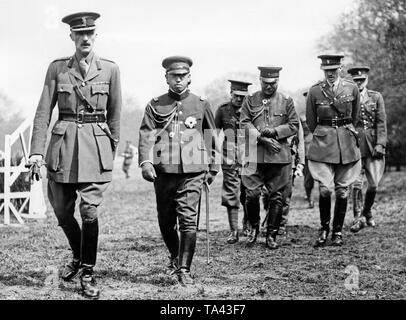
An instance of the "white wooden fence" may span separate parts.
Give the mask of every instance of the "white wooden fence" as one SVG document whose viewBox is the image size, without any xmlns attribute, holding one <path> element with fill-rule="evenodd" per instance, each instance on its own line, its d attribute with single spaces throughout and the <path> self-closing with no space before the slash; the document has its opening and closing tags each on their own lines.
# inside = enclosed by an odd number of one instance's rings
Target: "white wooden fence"
<svg viewBox="0 0 406 320">
<path fill-rule="evenodd" d="M 22 192 L 12 192 L 10 189 L 21 173 L 28 172 L 28 169 L 24 167 L 28 160 L 29 154 L 29 149 L 27 149 L 27 145 L 24 134 L 28 131 L 28 141 L 31 141 L 33 116 L 29 116 L 11 135 L 5 135 L 4 167 L 0 167 L 0 173 L 4 173 L 4 193 L 0 193 L 0 200 L 3 200 L 0 206 L 0 220 L 2 212 L 4 215 L 4 225 L 17 225 L 12 223 L 11 222 L 11 213 L 20 225 L 25 223 L 23 218 L 35 218 L 33 219 L 46 218 L 46 207 L 42 185 L 42 181 L 35 181 L 30 186 L 30 191 Z M 12 166 L 11 162 L 12 152 L 12 146 L 19 141 L 23 152 L 23 158 L 18 166 Z M 18 209 L 13 203 L 12 199 L 24 199 L 24 200 Z"/>
</svg>

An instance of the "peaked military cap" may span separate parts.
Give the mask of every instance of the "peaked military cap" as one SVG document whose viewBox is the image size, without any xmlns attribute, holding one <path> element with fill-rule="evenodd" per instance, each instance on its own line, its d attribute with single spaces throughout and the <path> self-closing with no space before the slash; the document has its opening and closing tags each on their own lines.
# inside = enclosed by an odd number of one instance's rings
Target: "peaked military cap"
<svg viewBox="0 0 406 320">
<path fill-rule="evenodd" d="M 318 58 L 320 58 L 322 60 L 321 65 L 321 69 L 324 70 L 331 70 L 338 69 L 341 65 L 342 58 L 344 58 L 344 55 L 342 54 L 325 54 L 323 55 L 319 55 Z"/>
<path fill-rule="evenodd" d="M 248 95 L 248 86 L 252 84 L 252 83 L 242 81 L 232 80 L 228 80 L 231 84 L 231 90 L 233 94 L 244 96 Z"/>
<path fill-rule="evenodd" d="M 362 80 L 367 78 L 368 73 L 370 69 L 368 66 L 364 66 L 358 65 L 348 69 L 348 73 L 352 76 L 353 80 Z"/>
<path fill-rule="evenodd" d="M 262 66 L 264 67 L 259 66 L 258 68 L 260 71 L 260 76 L 262 81 L 272 83 L 272 82 L 276 82 L 279 77 L 279 73 L 282 69 L 282 67 L 266 66 Z"/>
<path fill-rule="evenodd" d="M 76 13 L 65 16 L 62 20 L 62 22 L 69 24 L 70 26 L 71 31 L 81 31 L 92 30 L 96 29 L 95 20 L 99 18 L 100 14 L 93 12 L 78 12 L 80 13 Z"/>
<path fill-rule="evenodd" d="M 162 62 L 162 65 L 166 70 L 167 73 L 172 74 L 182 74 L 189 73 L 190 69 L 190 68 L 193 64 L 193 62 L 191 58 L 184 56 L 173 56 L 165 58 Z"/>
</svg>

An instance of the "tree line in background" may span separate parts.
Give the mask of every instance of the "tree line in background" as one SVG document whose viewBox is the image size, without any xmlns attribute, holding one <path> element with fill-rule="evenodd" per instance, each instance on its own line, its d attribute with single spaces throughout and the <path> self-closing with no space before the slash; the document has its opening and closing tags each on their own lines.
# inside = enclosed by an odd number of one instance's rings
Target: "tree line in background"
<svg viewBox="0 0 406 320">
<path fill-rule="evenodd" d="M 388 136 L 388 144 L 387 148 L 389 164 L 398 167 L 406 164 L 406 39 L 406 0 L 357 0 L 357 6 L 351 11 L 343 14 L 331 32 L 321 39 L 319 47 L 322 51 L 331 50 L 341 52 L 346 55 L 346 67 L 356 64 L 363 64 L 371 67 L 368 88 L 381 92 L 384 98 L 387 116 Z"/>
<path fill-rule="evenodd" d="M 319 49 L 323 51 L 336 51 L 343 52 L 346 56 L 345 65 L 343 75 L 346 75 L 346 69 L 354 64 L 365 64 L 371 67 L 369 84 L 368 88 L 379 91 L 383 94 L 386 106 L 388 125 L 388 138 L 389 142 L 387 148 L 389 164 L 393 166 L 406 165 L 406 21 L 406 0 L 358 0 L 354 9 L 343 14 L 331 32 L 320 39 Z M 230 99 L 230 85 L 227 79 L 236 79 L 254 83 L 250 88 L 251 93 L 260 89 L 258 73 L 234 72 L 214 80 L 203 89 L 204 96 L 212 103 L 214 113 L 218 106 Z M 123 102 L 121 129 L 121 139 L 118 150 L 118 155 L 123 152 L 127 140 L 131 141 L 134 145 L 138 145 L 138 129 L 142 120 L 145 106 L 128 96 Z M 4 150 L 4 135 L 13 131 L 23 120 L 17 112 L 7 119 L 4 115 L 10 114 L 9 110 L 15 109 L 13 102 L 0 92 L 0 150 Z M 298 113 L 302 115 L 305 111 L 305 101 L 302 95 L 307 88 L 293 92 L 281 87 L 281 91 L 291 95 L 294 100 Z M 53 121 L 57 120 L 54 113 Z"/>
</svg>

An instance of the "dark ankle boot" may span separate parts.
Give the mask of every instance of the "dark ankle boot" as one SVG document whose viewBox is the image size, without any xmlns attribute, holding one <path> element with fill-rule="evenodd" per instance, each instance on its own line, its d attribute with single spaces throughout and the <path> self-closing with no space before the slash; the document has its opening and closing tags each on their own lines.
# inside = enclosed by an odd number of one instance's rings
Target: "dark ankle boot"
<svg viewBox="0 0 406 320">
<path fill-rule="evenodd" d="M 256 225 L 251 227 L 248 234 L 247 239 L 247 245 L 250 246 L 254 245 L 255 241 L 256 242 L 259 232 L 259 224 Z"/>
<path fill-rule="evenodd" d="M 179 261 L 179 266 L 177 272 L 178 280 L 181 285 L 185 286 L 194 284 L 194 281 L 190 273 L 190 269 L 193 257 L 195 251 L 196 239 L 196 232 L 181 232 L 180 235 Z"/>
<path fill-rule="evenodd" d="M 93 272 L 93 267 L 87 266 L 82 266 L 82 270 L 81 274 L 80 279 L 82 290 L 83 295 L 87 298 L 92 299 L 98 299 L 100 295 L 100 291 L 97 287 Z"/>
<path fill-rule="evenodd" d="M 278 245 L 276 241 L 276 237 L 278 232 L 277 230 L 272 230 L 268 229 L 266 237 L 266 247 L 272 250 L 274 250 L 278 248 Z"/>
</svg>

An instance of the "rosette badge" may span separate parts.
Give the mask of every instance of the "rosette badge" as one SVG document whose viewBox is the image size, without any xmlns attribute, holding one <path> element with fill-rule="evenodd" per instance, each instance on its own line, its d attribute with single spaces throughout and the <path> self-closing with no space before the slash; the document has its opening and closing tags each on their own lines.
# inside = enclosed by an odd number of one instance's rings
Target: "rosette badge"
<svg viewBox="0 0 406 320">
<path fill-rule="evenodd" d="M 194 128 L 197 123 L 197 122 L 196 118 L 192 117 L 187 117 L 184 123 L 186 127 L 190 129 Z"/>
</svg>

